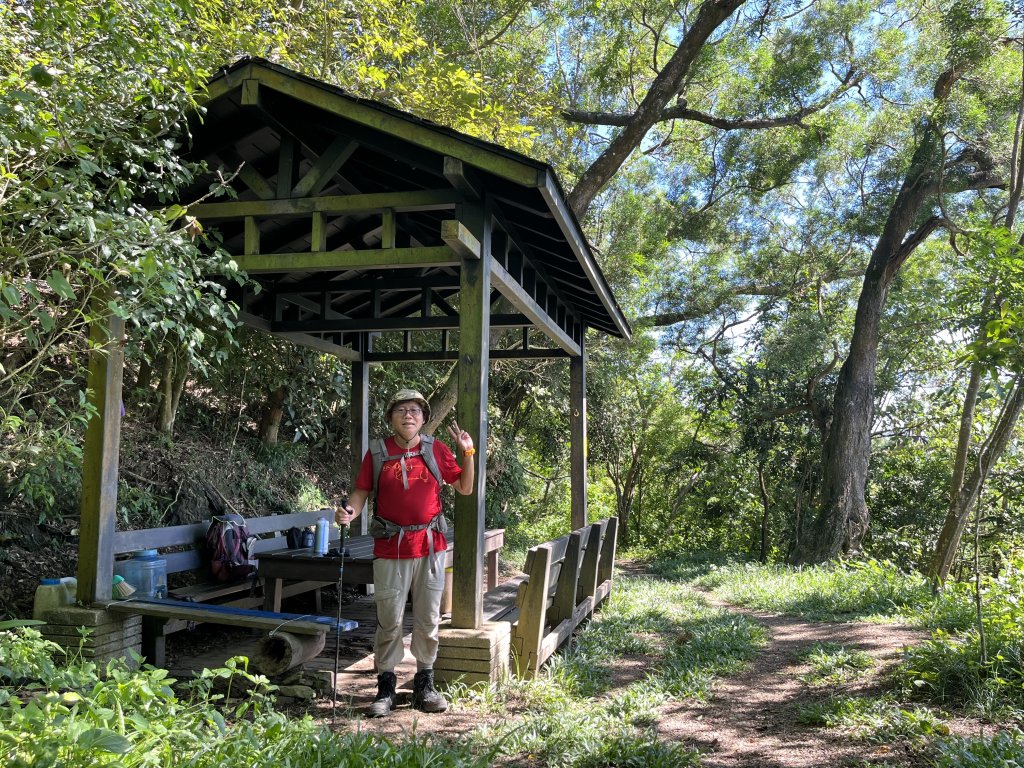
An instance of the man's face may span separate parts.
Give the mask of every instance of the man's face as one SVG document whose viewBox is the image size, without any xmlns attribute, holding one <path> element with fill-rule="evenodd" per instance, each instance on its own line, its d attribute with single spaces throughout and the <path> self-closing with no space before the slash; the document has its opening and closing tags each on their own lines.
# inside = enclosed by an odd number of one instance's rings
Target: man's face
<svg viewBox="0 0 1024 768">
<path fill-rule="evenodd" d="M 395 405 L 391 412 L 390 421 L 395 433 L 407 441 L 413 438 L 420 430 L 424 424 L 425 418 L 422 408 L 416 401 L 407 401 Z"/>
</svg>

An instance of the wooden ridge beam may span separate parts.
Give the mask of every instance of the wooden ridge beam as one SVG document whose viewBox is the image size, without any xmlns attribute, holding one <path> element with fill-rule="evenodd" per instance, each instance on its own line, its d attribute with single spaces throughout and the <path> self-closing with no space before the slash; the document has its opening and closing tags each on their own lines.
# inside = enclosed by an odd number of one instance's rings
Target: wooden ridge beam
<svg viewBox="0 0 1024 768">
<path fill-rule="evenodd" d="M 316 272 L 355 269 L 365 270 L 374 269 L 441 267 L 456 267 L 462 262 L 448 246 L 427 247 L 286 253 L 245 255 L 237 254 L 231 257 L 239 269 L 251 274 L 291 272 Z"/>
<path fill-rule="evenodd" d="M 301 216 L 317 212 L 339 215 L 374 214 L 390 209 L 400 213 L 452 209 L 463 199 L 456 190 L 440 189 L 312 197 L 207 203 L 201 203 L 188 207 L 189 214 L 201 219 L 210 220 L 256 216 Z"/>
<path fill-rule="evenodd" d="M 271 323 L 271 330 L 278 332 L 331 333 L 365 331 L 371 332 L 451 330 L 459 328 L 460 321 L 459 316 L 445 316 L 415 317 L 356 318 L 348 319 L 311 319 L 290 321 L 279 321 Z M 519 328 L 530 322 L 529 318 L 520 314 L 492 315 L 490 329 Z"/>
<path fill-rule="evenodd" d="M 316 106 L 343 119 L 386 133 L 397 139 L 407 141 L 428 152 L 455 157 L 471 165 L 524 186 L 534 186 L 537 180 L 538 164 L 524 157 L 520 159 L 468 141 L 454 133 L 378 105 L 370 105 L 347 96 L 334 88 L 263 66 L 253 66 L 248 76 L 258 78 L 262 85 Z"/>
</svg>

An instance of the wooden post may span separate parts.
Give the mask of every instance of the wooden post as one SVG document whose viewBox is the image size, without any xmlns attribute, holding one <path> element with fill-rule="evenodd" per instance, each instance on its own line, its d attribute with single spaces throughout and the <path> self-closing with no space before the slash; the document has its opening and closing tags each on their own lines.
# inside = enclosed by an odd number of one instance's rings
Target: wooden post
<svg viewBox="0 0 1024 768">
<path fill-rule="evenodd" d="M 478 629 L 483 621 L 482 599 L 483 569 L 484 499 L 488 427 L 487 420 L 489 351 L 491 240 L 492 222 L 485 205 L 467 204 L 462 207 L 462 222 L 481 244 L 480 258 L 464 257 L 461 267 L 457 420 L 460 426 L 472 435 L 477 451 L 474 458 L 476 486 L 470 495 L 456 494 L 454 518 L 457 545 L 454 551 L 452 628 Z"/>
<path fill-rule="evenodd" d="M 580 337 L 580 356 L 570 358 L 570 452 L 571 516 L 571 530 L 577 530 L 586 526 L 588 513 L 587 504 L 587 452 L 586 383 L 586 352 L 583 333 Z"/>
<path fill-rule="evenodd" d="M 593 598 L 596 593 L 600 560 L 602 533 L 605 527 L 605 522 L 598 522 L 591 525 L 584 533 L 584 538 L 582 545 L 584 549 L 582 563 L 578 579 L 575 601 L 577 605 L 587 598 Z"/>
<path fill-rule="evenodd" d="M 351 480 L 350 491 L 354 488 L 354 483 L 359 471 L 363 457 L 368 449 L 369 441 L 368 433 L 369 415 L 369 364 L 362 362 L 354 362 L 351 366 L 351 386 L 350 409 Z M 368 513 L 360 514 L 360 533 L 364 535 L 368 534 Z M 367 342 L 367 335 L 362 333 L 363 347 Z"/>
<path fill-rule="evenodd" d="M 617 546 L 617 529 L 618 517 L 608 517 L 604 538 L 601 547 L 600 561 L 597 574 L 599 584 L 612 579 Z"/>
<path fill-rule="evenodd" d="M 564 620 L 572 618 L 577 604 L 577 589 L 580 572 L 582 541 L 584 531 L 575 531 L 570 534 L 565 553 L 558 575 L 558 579 L 554 597 L 547 619 L 550 624 L 555 625 Z"/>
<path fill-rule="evenodd" d="M 97 600 L 109 600 L 112 594 L 113 558 L 113 538 L 115 534 L 122 397 L 124 320 L 115 316 L 107 317 L 107 294 L 103 292 L 93 305 L 101 319 L 93 320 L 91 328 L 88 385 L 88 401 L 97 410 L 88 423 L 85 436 L 82 481 L 80 538 L 77 577 L 77 599 L 87 605 Z"/>
<path fill-rule="evenodd" d="M 550 544 L 541 544 L 528 551 L 524 570 L 528 576 L 528 580 L 521 588 L 521 599 L 516 599 L 520 617 L 513 627 L 511 646 L 513 661 L 517 675 L 526 678 L 534 678 L 539 667 L 540 648 L 543 640 L 547 621 L 547 601 L 552 553 Z"/>
</svg>

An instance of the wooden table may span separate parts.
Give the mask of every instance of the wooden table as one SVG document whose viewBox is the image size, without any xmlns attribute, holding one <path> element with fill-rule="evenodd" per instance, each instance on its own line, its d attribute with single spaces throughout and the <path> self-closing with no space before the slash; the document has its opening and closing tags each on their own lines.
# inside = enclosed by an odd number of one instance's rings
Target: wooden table
<svg viewBox="0 0 1024 768">
<path fill-rule="evenodd" d="M 373 538 L 367 534 L 346 538 L 344 546 L 348 554 L 345 558 L 314 555 L 311 548 L 281 549 L 257 553 L 258 572 L 264 583 L 264 610 L 280 612 L 283 585 L 284 580 L 296 580 L 322 582 L 324 586 L 337 583 L 340 570 L 343 564 L 343 584 L 373 584 Z M 487 560 L 486 584 L 489 591 L 497 585 L 499 553 L 504 543 L 504 529 L 489 529 L 484 532 L 484 550 Z M 453 566 L 454 532 L 450 529 L 446 537 L 448 541 L 445 568 Z M 336 547 L 338 542 L 332 541 L 331 546 Z"/>
</svg>

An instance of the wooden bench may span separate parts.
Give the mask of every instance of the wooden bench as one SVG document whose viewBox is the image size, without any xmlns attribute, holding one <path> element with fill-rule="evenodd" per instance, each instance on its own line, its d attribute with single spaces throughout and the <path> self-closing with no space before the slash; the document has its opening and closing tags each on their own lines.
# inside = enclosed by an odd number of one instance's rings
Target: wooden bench
<svg viewBox="0 0 1024 768">
<path fill-rule="evenodd" d="M 533 678 L 544 662 L 571 636 L 573 631 L 611 594 L 617 535 L 617 518 L 611 517 L 535 547 L 528 551 L 523 575 L 517 582 L 507 583 L 485 595 L 485 616 L 488 621 L 508 621 L 512 623 L 511 646 L 511 669 L 521 677 Z"/>
<path fill-rule="evenodd" d="M 324 638 L 329 631 L 347 632 L 359 627 L 356 621 L 343 619 L 339 621 L 331 617 L 307 614 L 277 613 L 209 603 L 193 603 L 172 599 L 146 598 L 140 599 L 130 598 L 96 602 L 95 606 L 112 612 L 144 616 L 144 625 L 147 620 L 159 623 L 166 623 L 170 621 L 201 621 L 264 630 L 272 633 L 279 632 L 301 635 L 320 635 L 319 648 L 323 647 Z M 159 667 L 165 664 L 165 650 L 162 632 L 149 632 L 149 647 L 147 647 L 147 636 L 144 629 L 142 654 L 149 663 Z"/>
<path fill-rule="evenodd" d="M 226 582 L 214 581 L 211 575 L 205 541 L 209 520 L 194 524 L 118 532 L 114 535 L 114 555 L 127 554 L 146 549 L 157 549 L 165 561 L 167 575 L 193 573 L 198 578 L 195 583 L 169 590 L 169 596 L 190 607 L 188 611 L 173 612 L 161 609 L 138 610 L 133 612 L 143 615 L 143 654 L 156 666 L 162 665 L 164 658 L 165 636 L 199 622 L 234 623 L 217 618 L 223 615 L 197 607 L 207 604 L 249 609 L 263 605 L 263 597 L 255 594 L 257 579 L 253 577 Z M 304 528 L 315 524 L 318 518 L 331 515 L 317 511 L 246 518 L 246 524 L 251 534 L 261 537 L 255 544 L 255 553 L 281 548 L 285 543 L 284 534 L 292 527 Z M 315 590 L 317 613 L 320 609 L 320 588 L 324 582 L 312 581 L 295 581 L 282 585 L 281 596 L 286 597 Z M 273 621 L 276 614 L 268 614 L 271 618 L 255 628 L 261 628 Z M 337 528 L 331 527 L 336 542 Z"/>
</svg>

